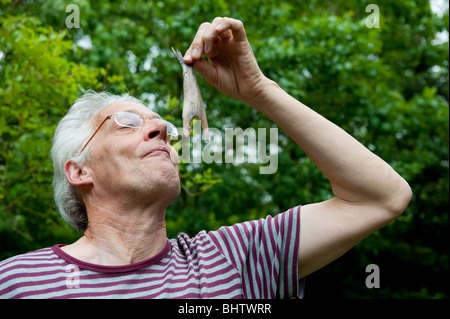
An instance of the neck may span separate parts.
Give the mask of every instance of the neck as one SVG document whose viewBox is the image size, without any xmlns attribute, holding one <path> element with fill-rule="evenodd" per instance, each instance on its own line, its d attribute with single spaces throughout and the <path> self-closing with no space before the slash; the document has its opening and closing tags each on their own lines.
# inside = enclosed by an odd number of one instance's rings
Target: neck
<svg viewBox="0 0 450 319">
<path fill-rule="evenodd" d="M 87 207 L 89 220 L 89 224 L 84 236 L 72 245 L 64 246 L 63 250 L 74 257 L 83 261 L 107 266 L 126 265 L 142 261 L 152 257 L 159 253 L 164 247 L 167 241 L 165 221 L 165 208 L 157 207 L 149 207 L 139 209 L 135 208 L 117 209 L 101 207 L 94 205 Z"/>
</svg>

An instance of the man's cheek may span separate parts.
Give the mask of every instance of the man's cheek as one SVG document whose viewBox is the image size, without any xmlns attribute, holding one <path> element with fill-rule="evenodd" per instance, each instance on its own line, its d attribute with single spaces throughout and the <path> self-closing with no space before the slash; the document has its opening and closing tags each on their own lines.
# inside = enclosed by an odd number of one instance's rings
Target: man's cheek
<svg viewBox="0 0 450 319">
<path fill-rule="evenodd" d="M 177 153 L 173 147 L 171 147 L 170 152 L 170 156 L 171 160 L 174 164 L 175 165 L 177 166 L 177 170 L 178 168 L 179 162 L 180 162 L 178 153 Z"/>
</svg>

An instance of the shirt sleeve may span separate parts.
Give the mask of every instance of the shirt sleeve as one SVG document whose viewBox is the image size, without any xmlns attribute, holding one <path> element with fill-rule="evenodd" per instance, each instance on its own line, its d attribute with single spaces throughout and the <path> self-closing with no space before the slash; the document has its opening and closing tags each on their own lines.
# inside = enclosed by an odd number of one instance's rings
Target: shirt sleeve
<svg viewBox="0 0 450 319">
<path fill-rule="evenodd" d="M 303 298 L 303 281 L 298 280 L 298 252 L 300 225 L 300 205 L 275 216 L 268 216 L 262 219 L 240 223 L 230 226 L 225 226 L 216 231 L 212 231 L 208 233 L 212 240 L 219 250 L 233 265 L 241 276 L 244 297 L 252 299 L 287 298 Z"/>
</svg>

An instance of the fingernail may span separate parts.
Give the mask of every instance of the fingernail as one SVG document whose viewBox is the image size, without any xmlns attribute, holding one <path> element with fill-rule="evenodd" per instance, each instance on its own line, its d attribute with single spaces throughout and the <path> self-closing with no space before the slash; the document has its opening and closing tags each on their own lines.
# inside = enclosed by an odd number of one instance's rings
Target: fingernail
<svg viewBox="0 0 450 319">
<path fill-rule="evenodd" d="M 209 45 L 206 43 L 205 42 L 204 48 L 204 52 L 205 54 L 209 53 L 210 49 Z"/>
<path fill-rule="evenodd" d="M 192 56 L 197 57 L 199 53 L 198 49 L 194 48 L 192 52 Z"/>
<path fill-rule="evenodd" d="M 192 56 L 190 55 L 186 55 L 184 58 L 184 60 L 191 61 L 192 60 Z"/>
<path fill-rule="evenodd" d="M 217 31 L 223 31 L 221 30 L 225 27 L 224 26 L 223 24 L 219 24 L 216 28 Z"/>
</svg>

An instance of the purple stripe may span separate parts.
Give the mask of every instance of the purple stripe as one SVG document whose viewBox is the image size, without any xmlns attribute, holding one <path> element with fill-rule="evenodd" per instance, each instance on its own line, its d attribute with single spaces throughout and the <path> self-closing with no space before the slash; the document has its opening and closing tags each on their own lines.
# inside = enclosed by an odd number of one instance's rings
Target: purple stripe
<svg viewBox="0 0 450 319">
<path fill-rule="evenodd" d="M 147 283 L 160 280 L 165 277 L 169 275 L 176 276 L 188 276 L 182 278 L 190 278 L 194 275 L 194 278 L 201 278 L 191 271 L 190 272 L 185 266 L 184 269 L 178 269 L 183 271 L 177 271 L 171 268 L 162 270 L 152 270 L 150 269 L 135 275 L 143 276 L 141 275 L 150 275 L 153 277 L 147 278 L 139 278 L 138 280 L 142 281 Z M 224 273 L 230 272 L 235 270 L 229 265 L 228 265 L 223 261 L 219 261 L 207 269 L 213 269 L 223 264 L 227 266 L 222 269 L 217 270 L 209 272 L 202 272 L 201 274 L 203 278 L 213 278 L 217 275 Z M 116 276 L 111 276 L 111 275 L 107 277 L 100 274 L 85 275 L 81 274 L 81 280 L 86 279 L 92 280 L 95 279 L 113 279 L 118 277 Z M 101 285 L 106 285 L 109 283 L 102 282 Z M 178 282 L 178 279 L 174 279 L 173 282 Z M 136 279 L 128 279 L 127 280 L 133 281 Z M 116 284 L 116 282 L 113 282 L 112 285 Z M 118 280 L 117 283 L 121 283 Z"/>
<path fill-rule="evenodd" d="M 34 262 L 31 264 L 24 264 L 20 263 L 25 259 L 20 259 L 16 261 L 13 262 L 15 263 L 10 262 L 3 264 L 1 269 L 0 268 L 1 273 L 6 273 L 13 270 L 20 269 L 32 269 L 50 267 L 55 267 L 55 265 L 62 265 L 62 263 L 58 263 L 52 262 L 48 259 L 47 258 L 45 259 L 34 259 L 28 260 Z M 51 258 L 55 261 L 60 261 L 62 260 L 56 257 L 55 258 Z M 3 266 L 8 265 L 8 267 L 3 267 Z"/>
<path fill-rule="evenodd" d="M 132 275 L 163 275 L 169 273 L 173 275 L 182 275 L 194 271 L 199 271 L 206 270 L 213 269 L 223 264 L 223 265 L 227 266 L 220 271 L 224 271 L 227 269 L 234 269 L 228 264 L 224 260 L 219 260 L 207 266 L 202 265 L 195 270 L 189 270 L 186 265 L 176 264 L 171 264 L 166 267 L 162 269 L 147 269 L 141 270 L 137 272 L 133 272 Z M 122 274 L 114 274 L 110 273 L 106 274 L 98 273 L 89 274 L 83 275 L 83 278 L 90 279 L 88 280 L 95 279 L 112 279 L 116 278 Z M 204 274 L 207 275 L 207 273 Z"/>
<path fill-rule="evenodd" d="M 32 255 L 34 254 L 26 255 L 20 255 L 15 258 L 9 259 L 2 262 L 2 266 L 6 266 L 10 264 L 14 264 L 18 262 L 26 261 L 30 261 L 32 262 L 38 260 L 58 260 L 57 256 L 53 255 L 51 252 L 47 254 L 40 254 Z"/>
<path fill-rule="evenodd" d="M 119 294 L 126 298 L 127 294 L 131 294 L 136 293 L 143 292 L 148 288 L 144 288 L 140 289 L 126 290 L 121 289 L 104 292 L 96 292 L 68 294 L 53 299 L 74 298 L 102 297 L 107 297 L 114 294 Z M 228 294 L 239 289 L 239 283 L 229 288 L 217 292 L 201 294 L 201 291 L 195 292 L 189 292 L 175 296 L 166 296 L 165 298 L 177 299 L 198 298 L 206 298 L 219 297 L 224 294 Z M 167 294 L 181 293 L 187 289 L 191 288 L 195 289 L 197 288 L 194 284 L 189 284 L 184 287 L 180 288 L 165 288 L 155 293 L 153 293 L 135 298 L 139 299 L 164 298 L 162 295 Z"/>
<path fill-rule="evenodd" d="M 0 296 L 7 293 L 11 292 L 19 288 L 26 287 L 31 287 L 35 286 L 38 287 L 42 285 L 50 284 L 60 282 L 64 283 L 64 285 L 61 285 L 58 289 L 60 291 L 61 287 L 65 287 L 65 284 L 67 276 L 62 276 L 58 277 L 54 277 L 36 281 L 32 281 L 20 282 L 10 286 L 9 287 L 5 289 L 0 291 Z M 32 294 L 36 294 L 36 292 L 41 291 L 38 289 L 32 290 Z"/>
<path fill-rule="evenodd" d="M 217 252 L 213 252 L 215 253 L 208 255 L 210 256 L 202 256 L 204 255 L 196 256 L 195 260 L 196 259 L 201 258 L 205 261 L 211 260 L 215 258 L 220 257 L 220 254 Z M 188 258 L 185 257 L 180 254 L 173 254 L 173 259 L 177 262 L 181 263 L 185 263 L 187 259 L 193 259 L 192 257 Z"/>
<path fill-rule="evenodd" d="M 276 284 L 278 275 L 278 271 L 276 270 L 276 266 L 277 262 L 270 260 L 271 253 L 268 248 L 272 246 L 272 251 L 277 248 L 275 243 L 274 236 L 273 227 L 276 231 L 276 220 L 272 216 L 268 216 L 268 220 L 267 231 L 268 236 L 265 237 L 266 244 L 264 246 L 264 252 L 268 259 L 267 262 L 267 266 L 269 270 L 269 277 L 266 281 L 266 285 L 264 285 L 264 293 L 267 298 L 274 298 L 275 296 L 274 294 L 275 290 L 271 288 L 273 284 Z M 269 245 L 270 242 L 270 246 Z"/>
<path fill-rule="evenodd" d="M 222 239 L 224 244 L 225 244 L 226 254 L 230 258 L 232 263 L 236 268 L 240 269 L 239 265 L 235 257 L 239 257 L 240 256 L 235 256 L 232 251 L 232 249 L 228 240 L 228 238 L 230 238 L 228 227 L 222 227 L 218 232 Z M 236 242 L 233 236 L 232 238 L 231 236 L 232 242 L 235 246 L 236 248 Z"/>
<path fill-rule="evenodd" d="M 253 234 L 253 238 L 254 240 L 251 244 L 250 248 L 252 248 L 250 252 L 249 260 L 247 264 L 247 271 L 249 278 L 249 293 L 252 299 L 258 298 L 257 297 L 255 285 L 259 288 L 259 284 L 260 284 L 258 272 L 257 270 L 259 261 L 258 259 L 257 250 L 259 244 L 256 240 L 261 237 L 258 235 L 261 230 L 260 224 L 260 220 L 257 222 L 252 222 Z M 255 280 L 251 280 L 251 278 L 255 278 Z M 254 268 L 254 270 L 251 269 Z"/>
<path fill-rule="evenodd" d="M 292 271 L 292 280 L 294 288 L 294 292 L 293 295 L 297 297 L 300 292 L 298 290 L 298 261 L 299 241 L 299 237 L 301 228 L 300 227 L 300 219 L 301 207 L 299 206 L 295 208 L 295 213 L 297 214 L 296 218 L 297 222 L 297 225 L 295 225 L 297 231 L 296 232 L 294 243 L 293 258 L 293 266 L 294 264 Z"/>
<path fill-rule="evenodd" d="M 185 250 L 186 254 L 183 254 L 179 251 L 175 251 L 173 252 L 175 256 L 176 256 L 180 259 L 194 259 L 200 254 L 206 254 L 211 252 L 214 251 L 214 246 L 211 246 L 204 249 L 198 249 L 204 247 L 199 247 L 194 251 L 192 252 L 188 251 L 188 248 L 185 248 Z"/>
<path fill-rule="evenodd" d="M 263 282 L 261 282 L 261 286 L 263 294 L 262 296 L 267 297 L 265 298 L 269 297 L 270 293 L 270 288 L 269 288 L 272 281 L 272 273 L 270 265 L 270 256 L 268 244 L 270 243 L 270 237 L 271 223 L 272 217 L 268 215 L 267 221 L 268 221 L 265 226 L 267 229 L 267 234 L 270 236 L 262 236 L 262 243 L 264 258 L 262 265 L 261 265 L 263 270 L 267 268 L 269 272 L 265 275 L 267 276 Z"/>
<path fill-rule="evenodd" d="M 244 295 L 252 294 L 254 289 L 253 285 L 252 275 L 251 267 L 247 261 L 254 248 L 252 247 L 253 241 L 249 240 L 250 238 L 250 234 L 246 226 L 252 225 L 254 229 L 254 222 L 250 220 L 250 222 L 242 224 L 237 224 L 230 227 L 234 232 L 239 244 L 235 244 L 236 250 L 240 263 L 238 267 L 243 273 L 244 280 L 249 280 L 249 288 L 244 284 Z M 243 231 L 246 236 L 245 241 L 242 236 L 241 231 Z M 229 235 L 233 236 L 232 231 Z"/>
<path fill-rule="evenodd" d="M 179 296 L 170 296 L 170 298 L 200 298 L 201 289 L 212 285 L 214 288 L 214 284 L 201 284 L 200 286 L 196 283 L 186 283 L 186 285 L 177 287 L 166 287 L 167 281 L 164 281 L 163 283 L 157 286 L 152 287 L 152 290 L 159 290 L 156 292 L 147 294 L 147 295 L 137 298 L 157 298 L 162 295 L 166 293 L 181 293 L 189 289 L 198 289 L 198 292 L 192 293 L 193 292 L 188 292 Z M 104 291 L 100 292 L 101 291 L 95 292 L 95 291 L 86 293 L 86 292 L 81 293 L 69 294 L 64 296 L 74 298 L 81 297 L 98 297 L 107 296 L 115 294 L 123 294 L 125 298 L 127 294 L 134 294 L 147 291 L 150 288 L 146 287 L 142 287 L 138 288 L 126 289 L 127 288 Z M 230 287 L 219 290 L 215 292 L 206 293 L 209 297 L 222 295 L 225 292 L 231 292 L 240 288 L 240 282 Z M 231 281 L 229 278 L 225 280 L 220 280 L 222 284 Z M 51 292 L 49 288 L 47 292 Z M 60 298 L 65 298 L 63 297 L 57 297 Z"/>
<path fill-rule="evenodd" d="M 284 233 L 285 225 L 285 215 L 280 215 L 278 216 L 279 222 L 279 234 L 281 237 L 281 239 L 283 242 L 286 238 Z M 277 250 L 276 249 L 277 260 L 281 260 L 281 250 L 283 247 L 282 243 L 280 248 L 279 246 Z M 277 289 L 277 298 L 283 298 L 284 294 L 284 291 L 281 291 L 281 287 Z M 284 277 L 285 269 L 286 271 L 285 267 L 280 270 L 279 276 L 283 276 Z M 283 281 L 283 287 L 284 285 L 284 278 L 280 278 L 279 278 L 279 282 Z M 284 264 L 286 267 L 286 262 Z M 283 265 L 279 265 L 282 266 L 283 266 Z"/>
<path fill-rule="evenodd" d="M 242 226 L 238 224 L 239 225 L 233 225 L 232 227 L 228 227 L 226 228 L 227 232 L 232 239 L 236 253 L 237 256 L 239 260 L 239 269 L 242 269 L 244 265 L 245 261 L 244 257 L 242 256 L 246 256 L 248 252 L 248 248 L 246 244 L 247 241 L 244 241 L 244 239 L 241 235 L 240 233 L 240 229 Z M 231 255 L 232 251 L 230 251 Z"/>
<path fill-rule="evenodd" d="M 51 247 L 29 252 L 25 254 L 18 255 L 8 259 L 5 260 L 1 263 L 5 264 L 16 261 L 23 258 L 27 258 L 37 256 L 48 256 L 52 255 Z"/>
<path fill-rule="evenodd" d="M 59 270 L 54 270 L 36 273 L 26 273 L 22 272 L 13 274 L 6 277 L 2 277 L 2 282 L 6 282 L 15 280 L 20 279 L 24 279 L 29 277 L 34 278 L 43 276 L 42 277 L 64 273 L 66 272 L 61 269 Z"/>
<path fill-rule="evenodd" d="M 80 275 L 80 286 L 84 288 L 95 288 L 110 287 L 118 285 L 132 285 L 142 283 L 150 283 L 163 280 L 154 287 L 163 286 L 166 284 L 178 284 L 186 282 L 192 279 L 196 280 L 203 279 L 209 279 L 214 278 L 218 275 L 227 272 L 220 270 L 213 273 L 208 274 L 204 273 L 200 276 L 199 274 L 193 273 L 188 273 L 182 274 L 171 271 L 165 272 L 162 276 L 146 278 L 133 278 L 111 282 L 103 282 L 97 283 L 83 284 L 84 277 Z M 238 277 L 237 273 L 232 273 L 227 279 L 227 281 L 231 281 L 234 278 Z M 200 286 L 204 284 L 210 285 L 214 285 L 217 281 L 213 281 L 210 283 L 203 282 Z M 177 279 L 169 277 L 167 277 L 171 275 L 172 276 L 182 277 Z M 217 280 L 218 283 L 221 280 Z"/>
<path fill-rule="evenodd" d="M 290 277 L 289 267 L 290 265 L 289 254 L 290 250 L 289 250 L 291 243 L 289 239 L 291 238 L 292 228 L 292 209 L 290 209 L 288 214 L 285 215 L 284 219 L 286 219 L 285 223 L 287 223 L 287 232 L 284 237 L 285 238 L 284 243 L 285 243 L 284 252 L 284 296 L 289 296 L 289 286 L 293 284 L 289 281 Z"/>
</svg>

